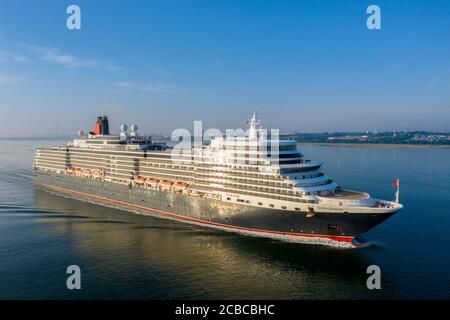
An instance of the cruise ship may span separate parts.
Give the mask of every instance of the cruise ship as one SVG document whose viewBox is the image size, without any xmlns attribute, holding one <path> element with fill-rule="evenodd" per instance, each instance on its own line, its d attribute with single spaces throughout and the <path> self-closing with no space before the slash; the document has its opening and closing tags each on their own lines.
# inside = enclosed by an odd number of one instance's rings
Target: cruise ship
<svg viewBox="0 0 450 320">
<path fill-rule="evenodd" d="M 98 204 L 216 229 L 252 236 L 267 237 L 286 241 L 344 246 L 353 246 L 357 244 L 355 237 L 371 229 L 390 217 L 402 208 L 397 195 L 394 201 L 372 198 L 368 193 L 344 189 L 321 170 L 322 163 L 305 159 L 298 149 L 296 140 L 280 139 L 278 135 L 263 128 L 255 112 L 248 122 L 249 127 L 245 134 L 217 135 L 199 142 L 195 138 L 184 138 L 186 147 L 182 148 L 152 141 L 150 136 L 140 134 L 136 125 L 122 125 L 118 135 L 110 134 L 108 117 L 99 116 L 91 132 L 80 131 L 75 139 L 66 145 L 35 149 L 34 167 L 35 186 L 55 193 Z"/>
</svg>

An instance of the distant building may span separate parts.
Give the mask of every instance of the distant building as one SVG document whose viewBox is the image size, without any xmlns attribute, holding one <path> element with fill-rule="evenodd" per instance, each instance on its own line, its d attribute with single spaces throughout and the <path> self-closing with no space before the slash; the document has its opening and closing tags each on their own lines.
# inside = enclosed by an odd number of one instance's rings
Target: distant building
<svg viewBox="0 0 450 320">
<path fill-rule="evenodd" d="M 446 140 L 450 140 L 450 136 L 443 135 L 429 134 L 431 135 L 421 134 L 415 134 L 411 140 L 411 141 L 420 142 L 438 142 Z"/>
</svg>

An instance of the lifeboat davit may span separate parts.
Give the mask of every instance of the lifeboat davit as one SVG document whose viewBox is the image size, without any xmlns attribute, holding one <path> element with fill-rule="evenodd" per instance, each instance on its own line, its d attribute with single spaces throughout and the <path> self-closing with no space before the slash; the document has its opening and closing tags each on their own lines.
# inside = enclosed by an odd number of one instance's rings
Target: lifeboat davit
<svg viewBox="0 0 450 320">
<path fill-rule="evenodd" d="M 142 185 L 145 183 L 145 178 L 142 176 L 136 176 L 134 179 L 135 184 Z"/>
</svg>

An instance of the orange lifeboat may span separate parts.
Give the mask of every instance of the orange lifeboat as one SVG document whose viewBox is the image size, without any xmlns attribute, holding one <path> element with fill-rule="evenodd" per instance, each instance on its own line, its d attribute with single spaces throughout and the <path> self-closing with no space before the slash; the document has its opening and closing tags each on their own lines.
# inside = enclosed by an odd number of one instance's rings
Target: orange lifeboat
<svg viewBox="0 0 450 320">
<path fill-rule="evenodd" d="M 159 180 L 155 178 L 147 178 L 145 181 L 146 185 L 151 188 L 156 188 L 158 186 Z"/>
<path fill-rule="evenodd" d="M 134 179 L 135 184 L 139 185 L 143 185 L 145 182 L 145 177 L 138 175 L 140 176 L 136 176 Z"/>
<path fill-rule="evenodd" d="M 174 185 L 174 191 L 181 191 L 181 192 L 186 190 L 188 189 L 190 185 L 188 183 L 182 182 L 176 182 Z"/>
<path fill-rule="evenodd" d="M 159 185 L 160 185 L 161 189 L 167 189 L 171 190 L 170 189 L 174 183 L 173 181 L 167 180 L 162 180 Z"/>
<path fill-rule="evenodd" d="M 66 173 L 70 175 L 74 174 L 75 172 L 75 168 L 71 167 L 69 167 L 66 169 Z"/>
<path fill-rule="evenodd" d="M 82 174 L 82 169 L 80 168 L 75 168 L 75 172 L 76 176 L 81 176 Z"/>
</svg>

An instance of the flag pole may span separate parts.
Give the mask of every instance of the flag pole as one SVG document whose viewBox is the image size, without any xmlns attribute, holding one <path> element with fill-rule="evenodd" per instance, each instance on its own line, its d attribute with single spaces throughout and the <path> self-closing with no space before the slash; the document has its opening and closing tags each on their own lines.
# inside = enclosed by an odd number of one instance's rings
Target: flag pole
<svg viewBox="0 0 450 320">
<path fill-rule="evenodd" d="M 397 189 L 395 193 L 395 202 L 398 203 L 399 203 L 399 183 L 400 185 L 399 181 L 399 177 L 397 180 L 396 186 L 397 184 Z"/>
</svg>

